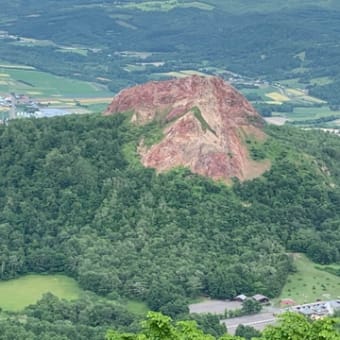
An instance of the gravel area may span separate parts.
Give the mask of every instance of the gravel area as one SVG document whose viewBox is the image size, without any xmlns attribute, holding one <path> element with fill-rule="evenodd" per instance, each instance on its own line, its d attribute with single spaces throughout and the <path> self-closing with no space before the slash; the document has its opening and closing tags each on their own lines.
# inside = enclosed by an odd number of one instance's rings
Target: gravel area
<svg viewBox="0 0 340 340">
<path fill-rule="evenodd" d="M 190 314 L 191 313 L 207 313 L 218 314 L 222 314 L 227 310 L 225 309 L 230 310 L 240 309 L 242 306 L 241 302 L 236 301 L 220 300 L 207 300 L 202 302 L 194 304 L 189 305 Z"/>
</svg>

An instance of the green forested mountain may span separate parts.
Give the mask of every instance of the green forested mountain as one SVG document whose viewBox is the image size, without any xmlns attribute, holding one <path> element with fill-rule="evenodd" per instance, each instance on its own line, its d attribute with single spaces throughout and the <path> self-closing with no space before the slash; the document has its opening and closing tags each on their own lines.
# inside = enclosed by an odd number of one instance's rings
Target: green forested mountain
<svg viewBox="0 0 340 340">
<path fill-rule="evenodd" d="M 228 70 L 253 77 L 263 77 L 268 80 L 296 79 L 311 88 L 314 94 L 320 96 L 334 105 L 338 105 L 337 85 L 328 85 L 335 82 L 340 73 L 339 64 L 338 30 L 340 17 L 340 7 L 336 1 L 267 1 L 234 0 L 224 1 L 213 0 L 193 2 L 188 0 L 148 1 L 127 1 L 121 2 L 85 0 L 59 1 L 17 1 L 3 1 L 0 16 L 0 30 L 9 33 L 2 36 L 0 47 L 1 59 L 32 65 L 50 72 L 93 81 L 97 78 L 107 78 L 111 89 L 116 92 L 125 86 L 156 78 L 166 77 L 167 72 L 192 69 L 210 73 L 217 73 Z"/>
<path fill-rule="evenodd" d="M 295 269 L 289 253 L 302 252 L 316 263 L 328 265 L 340 261 L 340 138 L 323 132 L 298 130 L 292 127 L 266 127 L 268 139 L 262 143 L 250 139 L 245 141 L 253 158 L 271 160 L 271 169 L 258 179 L 241 183 L 235 178 L 231 186 L 198 176 L 183 167 L 161 174 L 141 166 L 136 150 L 141 137 L 150 144 L 160 136 L 159 125 L 150 124 L 143 127 L 130 125 L 127 113 L 113 117 L 91 116 L 72 116 L 49 119 L 14 120 L 0 127 L 0 280 L 4 281 L 30 273 L 62 273 L 74 278 L 85 292 L 78 301 L 67 302 L 47 293 L 38 303 L 18 312 L 0 311 L 0 340 L 26 339 L 31 340 L 103 339 L 109 328 L 118 331 L 109 335 L 115 339 L 136 339 L 134 334 L 124 336 L 121 332 L 140 333 L 140 314 L 132 313 L 125 301 L 138 301 L 177 320 L 188 317 L 188 302 L 198 297 L 229 298 L 241 293 L 249 295 L 259 293 L 272 297 L 278 296 L 290 273 Z M 223 75 L 229 71 L 274 82 L 284 80 L 300 84 L 312 95 L 325 99 L 333 110 L 339 106 L 340 75 L 338 38 L 340 19 L 340 6 L 336 0 L 319 1 L 305 0 L 208 0 L 200 1 L 178 0 L 147 1 L 77 0 L 2 0 L 0 11 L 0 63 L 24 64 L 59 75 L 99 82 L 115 92 L 129 85 L 172 76 L 174 71 L 192 70 Z M 199 326 L 213 337 L 219 338 L 224 330 L 215 316 L 196 317 Z M 167 318 L 164 323 L 177 336 L 182 337 L 183 326 L 172 326 Z M 192 325 L 192 335 L 207 337 Z M 30 90 L 34 90 L 30 84 L 17 78 Z M 262 338 L 278 335 L 269 331 Z M 334 330 L 326 321 L 329 333 Z M 330 265 L 328 271 L 337 271 Z"/>
<path fill-rule="evenodd" d="M 49 119 L 19 120 L 0 127 L 0 215 L 1 279 L 5 280 L 28 272 L 45 273 L 62 272 L 75 278 L 83 288 L 103 296 L 122 297 L 145 301 L 150 308 L 174 316 L 187 312 L 187 299 L 203 295 L 219 298 L 228 298 L 240 293 L 262 293 L 272 297 L 278 295 L 293 267 L 287 252 L 304 252 L 316 262 L 326 264 L 339 261 L 340 232 L 339 228 L 340 180 L 340 138 L 321 132 L 302 131 L 292 128 L 266 128 L 270 137 L 262 145 L 248 139 L 249 149 L 255 158 L 270 158 L 272 163 L 271 169 L 260 178 L 242 184 L 235 180 L 232 187 L 193 174 L 184 168 L 157 175 L 153 169 L 142 168 L 134 151 L 141 136 L 151 137 L 157 128 L 152 124 L 143 127 L 131 126 L 124 114 L 112 117 L 90 116 L 71 116 Z M 36 311 L 30 309 L 24 313 L 54 332 L 56 320 L 71 322 L 75 327 L 115 325 L 122 327 L 132 327 L 135 318 L 122 311 L 114 315 L 110 306 L 93 307 L 96 311 L 106 310 L 106 316 L 97 317 L 101 320 L 90 324 L 79 317 L 80 305 L 61 304 L 51 298 L 44 301 Z M 35 334 L 40 334 L 33 322 L 24 327 Z M 54 313 L 59 308 L 70 312 Z"/>
</svg>

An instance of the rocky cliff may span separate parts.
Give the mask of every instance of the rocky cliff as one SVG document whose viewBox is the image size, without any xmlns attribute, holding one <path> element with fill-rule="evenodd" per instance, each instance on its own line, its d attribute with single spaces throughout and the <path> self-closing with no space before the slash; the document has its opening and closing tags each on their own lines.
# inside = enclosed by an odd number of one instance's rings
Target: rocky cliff
<svg viewBox="0 0 340 340">
<path fill-rule="evenodd" d="M 245 142 L 246 138 L 264 139 L 265 135 L 261 129 L 263 120 L 245 98 L 232 87 L 219 78 L 194 76 L 186 78 L 148 83 L 123 90 L 115 97 L 105 113 L 105 115 L 128 111 L 133 111 L 132 121 L 139 124 L 145 124 L 154 120 L 158 120 L 163 128 L 164 138 L 158 143 L 150 147 L 143 146 L 143 140 L 138 148 L 142 162 L 145 166 L 155 168 L 159 171 L 165 171 L 178 166 L 185 166 L 190 168 L 192 172 L 216 179 L 228 180 L 232 177 L 237 177 L 241 180 L 252 178 L 262 174 L 269 166 L 268 162 L 256 162 L 250 159 L 248 150 Z"/>
</svg>

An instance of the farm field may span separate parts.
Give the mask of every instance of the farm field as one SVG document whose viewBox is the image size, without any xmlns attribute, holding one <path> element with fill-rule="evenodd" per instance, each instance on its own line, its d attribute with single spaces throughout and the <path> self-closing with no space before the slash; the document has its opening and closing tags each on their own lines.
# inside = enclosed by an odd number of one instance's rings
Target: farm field
<svg viewBox="0 0 340 340">
<path fill-rule="evenodd" d="M 300 89 L 304 89 L 306 86 L 307 85 L 299 82 L 299 78 L 292 78 L 290 79 L 286 79 L 278 81 L 281 83 L 279 84 L 281 84 L 288 87 Z"/>
<path fill-rule="evenodd" d="M 208 76 L 208 74 L 201 72 L 193 70 L 180 70 L 182 71 L 177 71 L 162 73 L 156 73 L 152 75 L 157 77 L 155 78 L 163 77 L 167 77 L 165 78 L 171 77 L 178 78 L 182 78 L 193 75 L 204 76 Z"/>
<path fill-rule="evenodd" d="M 272 100 L 280 103 L 289 101 L 291 99 L 285 95 L 278 92 L 269 92 L 271 93 L 266 93 L 266 97 L 270 98 Z"/>
<path fill-rule="evenodd" d="M 279 84 L 269 85 L 264 85 L 264 84 L 257 88 L 241 88 L 240 92 L 247 97 L 254 104 L 261 104 L 272 105 L 272 118 L 274 119 L 278 117 L 306 125 L 311 124 L 315 124 L 314 120 L 325 118 L 327 119 L 319 123 L 329 126 L 337 126 L 335 121 L 340 118 L 340 110 L 333 111 L 329 107 L 326 102 L 318 98 L 308 95 L 307 91 L 306 91 L 301 88 L 288 85 L 283 85 L 283 81 Z M 284 104 L 290 104 L 292 108 L 292 112 L 280 110 L 280 105 Z M 276 111 L 275 104 L 278 108 Z"/>
<path fill-rule="evenodd" d="M 245 88 L 240 90 L 244 95 L 254 94 L 260 97 L 264 103 L 281 105 L 281 104 L 290 102 L 291 103 L 298 106 L 300 104 L 306 105 L 307 104 L 311 105 L 318 104 L 325 104 L 325 101 L 315 97 L 310 96 L 304 92 L 305 91 L 295 84 L 285 84 L 284 82 L 280 82 L 280 87 L 276 86 L 266 85 L 268 86 L 262 85 L 261 87 L 250 89 Z"/>
<path fill-rule="evenodd" d="M 112 96 L 112 93 L 106 89 L 106 87 L 100 84 L 76 80 L 64 77 L 56 76 L 52 74 L 29 68 L 27 66 L 13 65 L 9 65 L 1 63 L 0 66 L 0 92 L 6 93 L 11 92 L 20 93 L 24 93 L 34 97 L 105 97 Z"/>
<path fill-rule="evenodd" d="M 195 8 L 203 10 L 211 10 L 215 7 L 212 5 L 210 5 L 204 2 L 196 1 L 171 0 L 165 0 L 159 1 L 145 1 L 141 3 L 137 2 L 130 2 L 126 4 L 118 6 L 119 7 L 133 9 L 138 9 L 144 11 L 169 11 L 175 8 Z"/>
<path fill-rule="evenodd" d="M 324 126 L 324 127 L 329 128 L 335 128 L 339 129 L 340 127 L 340 119 L 336 119 L 336 120 L 329 122 L 325 123 Z"/>
<path fill-rule="evenodd" d="M 319 78 L 314 78 L 310 80 L 311 84 L 321 85 L 325 85 L 329 84 L 333 82 L 329 77 L 317 77 Z"/>
<path fill-rule="evenodd" d="M 322 270 L 317 269 L 317 267 L 323 267 L 312 262 L 303 254 L 294 254 L 294 260 L 297 270 L 297 272 L 289 276 L 287 281 L 277 302 L 281 299 L 289 298 L 293 299 L 296 303 L 307 303 L 315 301 L 318 299 L 323 300 L 335 299 L 340 298 L 340 277 L 333 275 Z"/>
<path fill-rule="evenodd" d="M 320 118 L 332 116 L 339 116 L 340 119 L 340 111 L 334 111 L 330 110 L 328 106 L 324 106 L 322 107 L 296 107 L 292 113 L 286 113 L 274 112 L 273 115 L 279 116 L 283 116 L 286 118 L 293 120 L 298 120 L 296 121 L 303 120 L 318 119 Z"/>
<path fill-rule="evenodd" d="M 0 308 L 7 311 L 18 311 L 29 305 L 34 303 L 41 298 L 44 293 L 50 292 L 59 297 L 68 300 L 73 300 L 79 298 L 82 292 L 81 288 L 78 285 L 73 279 L 63 275 L 27 275 L 20 278 L 7 281 L 0 282 Z"/>
<path fill-rule="evenodd" d="M 262 98 L 263 101 L 272 101 L 272 99 L 268 98 L 266 95 L 270 93 L 277 91 L 275 90 L 277 89 L 272 86 L 268 85 L 269 86 L 263 86 L 253 89 L 243 88 L 239 90 L 242 94 L 247 95 L 251 94 L 255 94 Z"/>
</svg>

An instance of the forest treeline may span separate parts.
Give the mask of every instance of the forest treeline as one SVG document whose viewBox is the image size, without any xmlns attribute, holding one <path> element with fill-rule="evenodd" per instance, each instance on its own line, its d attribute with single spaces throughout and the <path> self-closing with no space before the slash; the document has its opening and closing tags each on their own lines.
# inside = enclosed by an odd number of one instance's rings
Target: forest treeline
<svg viewBox="0 0 340 340">
<path fill-rule="evenodd" d="M 340 260 L 339 206 L 340 202 L 340 140 L 337 136 L 315 131 L 304 131 L 289 127 L 268 127 L 266 131 L 269 137 L 263 144 L 247 139 L 251 153 L 272 160 L 271 170 L 258 179 L 242 183 L 234 178 L 232 187 L 194 174 L 182 167 L 163 174 L 141 166 L 135 151 L 141 137 L 151 138 L 155 131 L 154 125 L 132 126 L 125 114 L 107 117 L 96 115 L 17 120 L 0 127 L 0 279 L 5 280 L 29 273 L 64 273 L 75 278 L 84 289 L 106 297 L 121 297 L 145 301 L 151 309 L 174 317 L 188 313 L 187 300 L 204 295 L 216 298 L 230 298 L 241 293 L 249 295 L 259 293 L 273 297 L 279 294 L 289 273 L 295 269 L 287 252 L 305 252 L 315 263 L 328 264 Z M 135 317 L 126 315 L 125 320 L 117 322 L 118 326 L 134 327 Z M 121 317 L 107 317 L 112 321 Z M 71 316 L 65 318 L 73 323 Z M 109 310 L 99 306 L 98 310 Z"/>
</svg>

